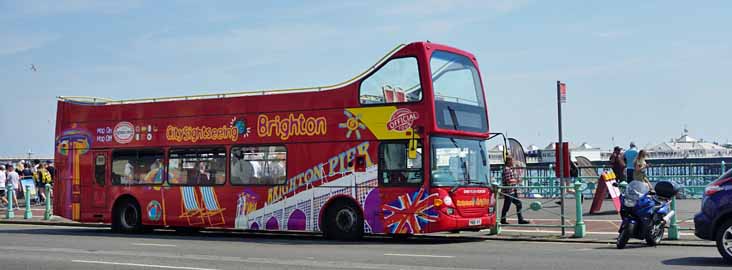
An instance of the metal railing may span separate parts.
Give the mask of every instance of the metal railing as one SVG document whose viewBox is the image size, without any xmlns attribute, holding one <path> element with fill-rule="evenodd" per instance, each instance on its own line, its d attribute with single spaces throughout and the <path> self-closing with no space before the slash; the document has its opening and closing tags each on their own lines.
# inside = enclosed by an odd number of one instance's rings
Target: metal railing
<svg viewBox="0 0 732 270">
<path fill-rule="evenodd" d="M 700 199 L 703 195 L 704 187 L 722 174 L 726 169 L 726 163 L 723 161 L 718 163 L 661 164 L 651 164 L 646 173 L 651 182 L 656 182 L 665 180 L 674 182 L 683 188 L 678 196 L 681 199 Z M 519 185 L 524 187 L 522 196 L 530 198 L 550 198 L 559 197 L 560 191 L 557 187 L 558 183 L 556 179 L 554 168 L 550 165 L 541 165 L 539 166 L 531 166 L 520 168 L 514 168 L 521 172 L 516 174 L 521 176 L 521 182 Z M 612 170 L 607 166 L 580 166 L 577 171 L 579 172 L 577 178 L 582 179 L 582 182 L 589 188 L 583 188 L 583 195 L 587 198 L 594 198 L 594 187 L 596 187 L 596 182 L 602 172 Z M 502 165 L 493 165 L 491 171 L 491 179 L 501 179 L 502 175 Z M 586 175 L 590 171 L 595 172 L 596 175 Z"/>
<path fill-rule="evenodd" d="M 612 169 L 606 166 L 590 166 L 578 168 L 579 176 L 572 178 L 572 184 L 562 185 L 560 180 L 555 177 L 554 167 L 546 166 L 531 166 L 523 168 L 516 168 L 521 176 L 521 182 L 516 186 L 501 186 L 498 182 L 502 176 L 502 170 L 494 167 L 491 171 L 494 193 L 498 203 L 498 194 L 508 195 L 501 191 L 505 188 L 515 188 L 521 191 L 519 196 L 524 199 L 535 199 L 521 211 L 544 211 L 555 215 L 560 222 L 558 225 L 535 224 L 520 225 L 516 224 L 500 225 L 501 209 L 496 209 L 496 226 L 490 230 L 494 234 L 501 233 L 501 227 L 509 226 L 524 227 L 542 227 L 561 228 L 564 236 L 564 229 L 574 228 L 574 237 L 584 237 L 586 228 L 583 219 L 582 198 L 594 198 L 594 192 L 599 176 L 589 175 L 582 175 L 583 170 L 586 174 L 594 171 L 599 175 Z M 724 161 L 717 163 L 664 164 L 651 164 L 646 173 L 651 182 L 666 181 L 672 181 L 679 185 L 679 194 L 672 199 L 672 209 L 676 213 L 668 224 L 668 240 L 678 240 L 680 236 L 680 231 L 694 230 L 692 221 L 697 209 L 678 209 L 677 199 L 698 199 L 702 197 L 706 186 L 726 171 L 727 167 Z M 553 212 L 543 207 L 544 203 L 560 200 L 561 189 L 576 191 L 575 195 L 568 195 L 575 198 L 575 213 L 573 217 Z M 582 197 L 576 196 L 580 193 Z"/>
<path fill-rule="evenodd" d="M 18 207 L 15 204 L 16 192 L 15 188 L 12 184 L 8 183 L 6 187 L 6 194 L 8 201 L 5 218 L 8 219 L 15 219 L 15 207 Z M 53 216 L 52 211 L 52 185 L 49 184 L 45 184 L 45 209 L 44 216 L 43 220 L 51 220 L 52 216 Z M 28 185 L 23 189 L 23 193 L 25 201 L 24 219 L 33 219 L 31 196 L 31 190 L 32 186 Z"/>
<path fill-rule="evenodd" d="M 569 228 L 574 230 L 573 237 L 578 238 L 584 237 L 586 233 L 586 226 L 584 222 L 582 200 L 583 202 L 583 192 L 576 193 L 577 190 L 583 191 L 586 186 L 581 178 L 571 178 L 566 185 L 561 185 L 561 179 L 554 178 L 554 184 L 542 186 L 504 186 L 497 182 L 492 182 L 493 195 L 495 198 L 496 225 L 491 230 L 491 234 L 501 234 L 501 227 L 511 226 L 512 227 L 531 227 L 554 228 L 560 228 L 563 237 L 565 234 L 565 230 Z M 527 189 L 556 190 L 556 193 L 562 193 L 563 189 L 565 194 L 574 194 L 569 196 L 575 197 L 575 205 L 574 224 L 568 226 L 567 221 L 571 220 L 571 216 L 564 213 L 563 209 L 559 212 L 550 210 L 544 206 L 544 204 L 554 202 L 564 202 L 563 198 L 559 196 L 555 196 L 537 199 L 530 203 L 527 207 L 523 207 L 521 211 L 516 210 L 516 214 L 503 216 L 502 209 L 498 209 L 498 202 L 501 196 L 519 200 L 521 198 L 514 197 L 515 193 L 507 193 L 503 191 L 507 189 L 518 189 L 523 190 Z M 501 224 L 500 220 L 527 212 L 528 211 L 542 211 L 557 216 L 559 220 L 559 224 Z M 512 203 L 507 200 L 502 203 Z M 573 191 L 571 193 L 566 191 Z"/>
</svg>

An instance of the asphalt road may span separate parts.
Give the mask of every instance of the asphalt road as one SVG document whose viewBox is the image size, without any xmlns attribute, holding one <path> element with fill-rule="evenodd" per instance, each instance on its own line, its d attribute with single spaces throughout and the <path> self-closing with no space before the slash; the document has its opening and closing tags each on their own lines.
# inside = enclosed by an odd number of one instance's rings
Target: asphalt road
<svg viewBox="0 0 732 270">
<path fill-rule="evenodd" d="M 727 269 L 714 248 L 684 247 L 646 247 L 638 244 L 624 250 L 616 250 L 614 246 L 593 244 L 555 243 L 500 241 L 464 241 L 457 239 L 415 238 L 407 239 L 395 239 L 387 237 L 370 237 L 358 242 L 344 242 L 328 241 L 312 235 L 268 235 L 247 233 L 205 232 L 185 235 L 166 231 L 135 235 L 112 234 L 107 228 L 92 228 L 22 225 L 0 225 L 0 269 L 175 269 L 194 270 L 219 269 L 449 269 L 689 269 L 702 267 L 706 269 Z"/>
</svg>

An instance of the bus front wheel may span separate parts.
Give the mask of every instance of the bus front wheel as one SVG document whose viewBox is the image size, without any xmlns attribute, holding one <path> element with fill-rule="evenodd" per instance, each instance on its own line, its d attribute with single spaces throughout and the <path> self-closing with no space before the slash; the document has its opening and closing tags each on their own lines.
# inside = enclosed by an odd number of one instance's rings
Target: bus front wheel
<svg viewBox="0 0 732 270">
<path fill-rule="evenodd" d="M 112 226 L 112 229 L 115 231 L 125 233 L 134 233 L 141 232 L 142 230 L 141 214 L 139 205 L 135 202 L 131 200 L 126 200 L 119 203 L 115 208 Z"/>
<path fill-rule="evenodd" d="M 326 226 L 325 235 L 327 238 L 339 240 L 358 240 L 363 236 L 364 221 L 357 207 L 353 203 L 343 202 L 337 202 L 329 207 L 326 213 Z"/>
</svg>

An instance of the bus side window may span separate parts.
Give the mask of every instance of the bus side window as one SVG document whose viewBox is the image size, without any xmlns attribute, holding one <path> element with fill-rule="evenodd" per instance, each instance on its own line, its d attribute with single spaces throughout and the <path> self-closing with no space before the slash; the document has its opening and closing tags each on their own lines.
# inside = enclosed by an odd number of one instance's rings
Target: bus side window
<svg viewBox="0 0 732 270">
<path fill-rule="evenodd" d="M 420 141 L 417 146 L 417 159 L 408 159 L 408 141 L 398 141 L 396 142 L 382 142 L 379 149 L 379 172 L 380 183 L 383 185 L 417 185 L 423 183 L 422 164 L 422 145 Z"/>
<path fill-rule="evenodd" d="M 169 153 L 168 172 L 169 183 L 176 185 L 221 185 L 225 184 L 226 174 L 225 162 L 226 158 L 226 148 L 201 148 L 197 149 L 193 149 L 171 149 Z"/>
<path fill-rule="evenodd" d="M 159 184 L 163 182 L 163 173 L 164 169 L 162 163 L 164 156 L 162 150 L 158 149 L 134 149 L 130 150 L 123 150 L 115 151 L 112 156 L 112 178 L 113 184 L 120 185 L 151 184 Z"/>
<path fill-rule="evenodd" d="M 231 162 L 230 166 L 231 180 L 231 185 L 283 185 L 286 181 L 286 158 L 287 150 L 285 146 L 244 146 L 240 147 L 231 147 Z"/>
<path fill-rule="evenodd" d="M 422 89 L 419 76 L 419 69 L 416 57 L 405 57 L 392 59 L 367 78 L 362 81 L 360 88 L 360 104 L 376 104 L 393 103 L 416 102 L 422 100 Z"/>
</svg>

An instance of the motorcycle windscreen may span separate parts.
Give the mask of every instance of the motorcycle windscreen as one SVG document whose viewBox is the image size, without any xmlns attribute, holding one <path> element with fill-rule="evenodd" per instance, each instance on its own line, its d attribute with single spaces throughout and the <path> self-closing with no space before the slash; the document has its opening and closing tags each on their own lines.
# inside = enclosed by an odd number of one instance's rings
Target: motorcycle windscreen
<svg viewBox="0 0 732 270">
<path fill-rule="evenodd" d="M 634 207 L 637 202 L 640 198 L 642 196 L 648 193 L 649 189 L 647 185 L 643 182 L 634 180 L 629 183 L 624 193 L 624 197 L 623 204 L 627 207 Z"/>
</svg>

